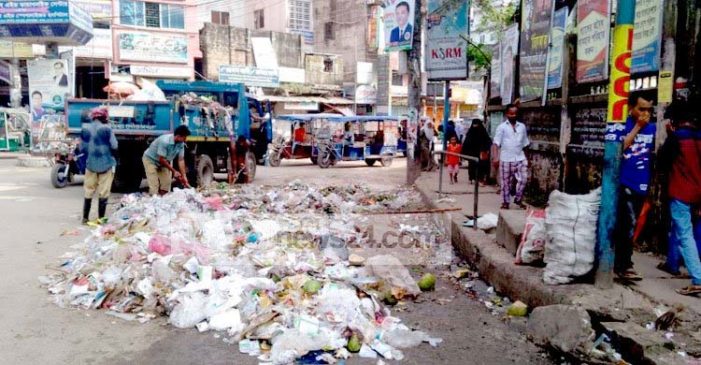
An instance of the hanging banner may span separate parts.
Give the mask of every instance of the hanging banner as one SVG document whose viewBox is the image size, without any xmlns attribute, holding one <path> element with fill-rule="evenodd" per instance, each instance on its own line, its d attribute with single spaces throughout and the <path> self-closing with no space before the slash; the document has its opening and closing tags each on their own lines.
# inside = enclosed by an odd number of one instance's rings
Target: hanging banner
<svg viewBox="0 0 701 365">
<path fill-rule="evenodd" d="M 414 18 L 415 4 L 414 0 L 384 0 L 383 5 L 384 11 L 385 49 L 388 52 L 403 50 L 408 50 L 412 48 L 413 33 L 414 27 Z"/>
<path fill-rule="evenodd" d="M 428 0 L 426 60 L 426 70 L 428 74 L 428 80 L 434 81 L 467 79 L 468 74 L 468 65 L 467 54 L 468 46 L 467 41 L 469 30 L 469 1 L 439 0 Z"/>
<path fill-rule="evenodd" d="M 493 48 L 492 53 L 491 65 L 489 90 L 490 98 L 496 98 L 500 96 L 501 70 L 501 44 L 497 43 Z"/>
<path fill-rule="evenodd" d="M 577 51 L 576 81 L 580 83 L 602 81 L 608 79 L 608 69 L 609 61 L 608 57 L 610 32 L 610 23 L 609 0 L 579 0 L 577 7 L 577 22 L 578 26 Z"/>
<path fill-rule="evenodd" d="M 631 69 L 631 73 L 650 72 L 654 72 L 658 71 L 660 66 L 661 39 L 661 34 L 664 2 L 657 0 L 636 0 L 632 58 Z"/>
<path fill-rule="evenodd" d="M 520 57 L 520 73 L 519 84 L 520 98 L 522 102 L 533 100 L 542 97 L 543 91 L 545 84 L 547 55 L 549 40 L 550 26 L 550 22 L 553 4 L 553 0 L 522 0 L 522 8 L 521 30 L 522 34 L 519 57 Z"/>
<path fill-rule="evenodd" d="M 515 62 L 515 58 L 518 54 L 519 36 L 519 31 L 518 24 L 513 24 L 505 30 L 504 37 L 501 43 L 501 83 L 500 94 L 502 98 L 502 105 L 506 105 L 512 103 L 514 84 Z"/>
<path fill-rule="evenodd" d="M 28 62 L 27 68 L 30 100 L 30 106 L 32 117 L 32 136 L 33 142 L 37 142 L 42 129 L 42 125 L 49 119 L 55 119 L 56 116 L 63 113 L 66 98 L 72 97 L 74 88 L 71 75 L 69 73 L 70 68 L 68 60 L 62 59 L 39 59 Z"/>
<path fill-rule="evenodd" d="M 564 38 L 566 21 L 568 16 L 568 8 L 564 7 L 556 11 L 553 16 L 551 35 L 551 42 L 552 46 L 548 54 L 548 63 L 549 67 L 548 71 L 547 84 L 547 89 L 556 89 L 562 87 L 563 59 Z"/>
</svg>

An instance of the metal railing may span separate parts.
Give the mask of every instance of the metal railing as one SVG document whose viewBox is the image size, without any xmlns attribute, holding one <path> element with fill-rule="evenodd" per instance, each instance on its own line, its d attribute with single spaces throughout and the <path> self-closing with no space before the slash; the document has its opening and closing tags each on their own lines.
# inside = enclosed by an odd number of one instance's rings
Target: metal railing
<svg viewBox="0 0 701 365">
<path fill-rule="evenodd" d="M 439 168 L 439 186 L 438 191 L 439 195 L 442 195 L 444 162 L 445 155 L 456 156 L 462 160 L 466 160 L 470 161 L 477 162 L 475 173 L 474 189 L 473 210 L 473 229 L 477 229 L 478 206 L 479 198 L 479 171 L 480 173 L 479 163 L 480 159 L 478 157 L 470 156 L 465 155 L 456 153 L 444 151 L 434 151 L 433 154 L 435 155 L 440 154 L 444 156 L 440 159 Z"/>
</svg>

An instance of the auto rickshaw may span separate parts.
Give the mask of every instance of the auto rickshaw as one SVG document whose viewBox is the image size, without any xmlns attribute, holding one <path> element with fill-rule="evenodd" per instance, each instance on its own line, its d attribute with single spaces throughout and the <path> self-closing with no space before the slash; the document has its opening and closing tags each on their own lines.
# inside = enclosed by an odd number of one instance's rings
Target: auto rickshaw
<svg viewBox="0 0 701 365">
<path fill-rule="evenodd" d="M 283 115 L 274 119 L 273 126 L 273 140 L 268 149 L 268 161 L 270 166 L 274 167 L 278 167 L 283 159 L 297 160 L 309 158 L 313 164 L 317 164 L 316 156 L 312 154 L 314 135 L 314 127 L 313 118 L 308 115 L 302 114 L 300 115 Z"/>
</svg>

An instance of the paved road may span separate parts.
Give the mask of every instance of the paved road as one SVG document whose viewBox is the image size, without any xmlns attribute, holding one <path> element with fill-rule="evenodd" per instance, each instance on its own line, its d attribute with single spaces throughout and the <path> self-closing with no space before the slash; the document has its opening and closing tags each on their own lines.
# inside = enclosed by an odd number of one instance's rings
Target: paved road
<svg viewBox="0 0 701 365">
<path fill-rule="evenodd" d="M 81 230 L 78 236 L 60 234 L 78 227 L 83 187 L 76 185 L 58 191 L 50 186 L 48 169 L 15 168 L 13 160 L 0 160 L 0 221 L 3 227 L 0 242 L 0 275 L 4 278 L 0 293 L 0 321 L 5 329 L 0 332 L 0 356 L 6 364 L 41 363 L 50 364 L 258 364 L 256 359 L 238 353 L 237 347 L 228 345 L 210 333 L 201 334 L 194 330 L 177 330 L 159 320 L 143 325 L 113 318 L 101 312 L 59 308 L 50 301 L 46 291 L 39 286 L 37 277 L 46 274 L 62 254 L 71 250 L 71 244 L 81 239 L 88 232 Z M 420 303 L 409 303 L 407 312 L 396 313 L 407 325 L 424 330 L 435 336 L 444 338 L 444 342 L 437 349 L 425 345 L 405 351 L 406 358 L 401 364 L 548 364 L 552 362 L 524 339 L 521 325 L 508 325 L 492 314 L 480 303 L 471 299 L 444 280 L 439 280 L 437 291 L 422 296 Z M 403 182 L 405 172 L 401 158 L 391 168 L 367 167 L 363 164 L 346 163 L 325 171 L 302 162 L 284 162 L 281 168 L 261 168 L 256 183 L 270 185 L 285 183 L 295 179 L 322 184 L 364 183 L 377 188 L 395 187 Z M 355 358 L 349 364 L 377 362 Z M 451 298 L 450 302 L 441 305 L 437 301 Z"/>
</svg>

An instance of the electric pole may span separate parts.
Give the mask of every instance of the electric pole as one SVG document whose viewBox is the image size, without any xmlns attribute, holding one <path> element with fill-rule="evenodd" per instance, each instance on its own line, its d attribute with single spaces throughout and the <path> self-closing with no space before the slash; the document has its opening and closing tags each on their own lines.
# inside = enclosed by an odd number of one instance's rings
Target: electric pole
<svg viewBox="0 0 701 365">
<path fill-rule="evenodd" d="M 419 114 L 419 109 L 421 105 L 421 78 L 422 30 L 422 14 L 423 10 L 422 6 L 423 0 L 416 0 L 415 3 L 413 37 L 412 48 L 409 52 L 407 59 L 409 75 L 408 96 L 409 120 L 407 124 L 407 140 L 414 143 L 407 143 L 407 172 L 406 176 L 407 184 L 412 185 L 420 175 L 420 160 L 418 154 L 418 139 L 419 131 L 418 124 Z"/>
</svg>

